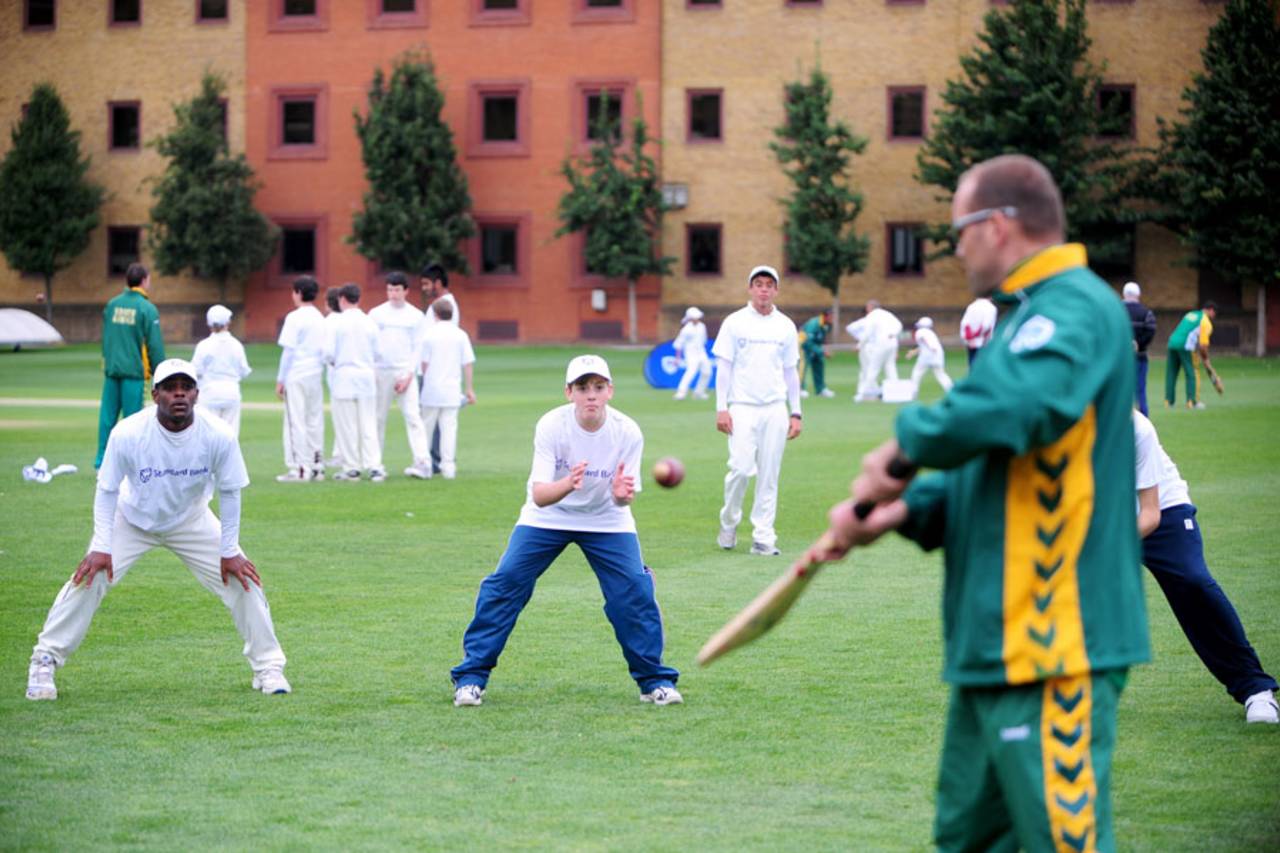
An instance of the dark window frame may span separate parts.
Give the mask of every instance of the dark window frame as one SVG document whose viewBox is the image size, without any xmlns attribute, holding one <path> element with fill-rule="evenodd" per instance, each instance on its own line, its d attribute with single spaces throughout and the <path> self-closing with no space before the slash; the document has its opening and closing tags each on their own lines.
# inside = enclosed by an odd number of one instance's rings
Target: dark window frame
<svg viewBox="0 0 1280 853">
<path fill-rule="evenodd" d="M 1102 116 L 1104 96 L 1113 93 L 1127 93 L 1129 100 L 1129 118 L 1128 127 L 1121 133 L 1099 133 L 1097 139 L 1117 141 L 1135 140 L 1137 136 L 1137 99 L 1136 84 L 1115 84 L 1105 83 L 1099 85 L 1096 91 L 1095 107 L 1099 116 Z"/>
<path fill-rule="evenodd" d="M 926 85 L 908 85 L 906 86 L 888 86 L 886 90 L 887 121 L 886 132 L 886 140 L 893 142 L 918 142 L 924 140 L 928 135 L 927 108 L 928 97 Z M 899 96 L 920 94 L 920 108 L 919 112 L 920 130 L 919 135 L 905 134 L 897 134 L 895 126 L 895 101 Z"/>
<path fill-rule="evenodd" d="M 719 144 L 725 142 L 724 111 L 724 88 L 692 88 L 686 90 L 686 142 L 693 144 Z M 717 100 L 716 120 L 718 135 L 714 136 L 700 136 L 694 134 L 694 121 L 693 116 L 694 98 L 715 96 Z"/>
<path fill-rule="evenodd" d="M 926 259 L 925 240 L 919 236 L 919 231 L 925 226 L 923 222 L 898 221 L 885 223 L 885 261 L 884 268 L 886 278 L 924 278 L 926 274 Z M 916 241 L 916 261 L 919 266 L 919 270 L 910 268 L 899 270 L 894 269 L 894 237 L 897 230 L 905 230 L 912 234 Z"/>
<path fill-rule="evenodd" d="M 571 24 L 598 24 L 627 23 L 635 21 L 635 5 L 638 0 L 619 0 L 617 7 L 593 7 L 588 5 L 589 0 L 571 0 L 572 4 L 571 13 Z"/>
<path fill-rule="evenodd" d="M 109 225 L 106 230 L 106 275 L 110 278 L 124 278 L 129 264 L 140 260 L 143 244 L 142 227 L 134 225 Z M 136 243 L 133 260 L 118 266 L 113 264 L 113 241 L 116 236 L 131 235 Z"/>
<path fill-rule="evenodd" d="M 131 20 L 121 21 L 116 19 L 116 5 L 119 0 L 108 0 L 107 7 L 107 13 L 108 19 L 107 23 L 109 28 L 136 28 L 141 27 L 143 20 L 143 0 L 136 0 L 138 9 L 138 15 L 136 20 Z"/>
<path fill-rule="evenodd" d="M 203 9 L 203 4 L 204 0 L 194 0 L 195 22 L 201 25 L 224 25 L 230 23 L 231 17 L 231 4 L 230 0 L 225 0 L 224 4 L 225 10 L 225 14 L 221 17 L 210 17 L 205 15 Z"/>
<path fill-rule="evenodd" d="M 516 6 L 512 9 L 485 9 L 485 0 L 470 0 L 471 13 L 469 22 L 471 26 L 516 26 L 529 25 L 531 21 L 531 0 L 516 0 Z"/>
<path fill-rule="evenodd" d="M 685 226 L 685 275 L 690 278 L 722 278 L 724 274 L 724 250 L 723 223 L 717 222 L 687 222 Z M 694 270 L 693 265 L 693 242 L 696 231 L 715 234 L 716 259 L 717 268 L 713 270 Z"/>
<path fill-rule="evenodd" d="M 368 29 L 419 29 L 429 27 L 429 6 L 430 0 L 414 0 L 414 10 L 409 12 L 388 12 L 383 9 L 384 0 L 366 0 L 366 25 Z"/>
<path fill-rule="evenodd" d="M 107 148 L 110 153 L 136 153 L 142 149 L 142 102 L 138 100 L 108 101 L 108 124 Z M 117 117 L 117 110 L 132 108 L 136 114 L 136 141 L 131 145 L 117 145 L 115 140 Z"/>
<path fill-rule="evenodd" d="M 307 159 L 320 160 L 328 159 L 328 84 L 296 84 L 271 88 L 269 100 L 268 143 L 267 160 Z M 312 143 L 285 143 L 283 126 L 285 103 L 307 101 L 314 103 L 314 139 Z"/>
<path fill-rule="evenodd" d="M 571 101 L 572 123 L 571 132 L 580 153 L 589 150 L 594 142 L 589 136 L 589 98 L 607 91 L 612 96 L 616 93 L 620 106 L 621 140 L 624 145 L 630 139 L 631 123 L 635 116 L 634 106 L 636 82 L 634 78 L 599 78 L 576 80 L 572 81 Z"/>
<path fill-rule="evenodd" d="M 302 213 L 267 216 L 280 230 L 280 238 L 275 254 L 268 264 L 267 288 L 290 288 L 294 279 L 299 275 L 308 274 L 323 282 L 328 280 L 328 246 L 327 242 L 328 220 L 328 213 Z M 302 230 L 310 228 L 314 234 L 314 253 L 313 262 L 314 270 L 284 271 L 285 234 L 286 230 Z"/>
<path fill-rule="evenodd" d="M 57 0 L 49 0 L 50 12 L 50 23 L 46 24 L 31 24 L 31 8 L 32 0 L 23 0 L 23 30 L 29 32 L 50 32 L 56 30 L 58 17 Z"/>
<path fill-rule="evenodd" d="M 270 0 L 271 5 L 269 14 L 268 27 L 268 32 L 325 31 L 329 29 L 329 0 L 315 0 L 315 13 L 310 15 L 285 15 L 285 0 Z"/>
<path fill-rule="evenodd" d="M 486 211 L 472 214 L 477 227 L 475 236 L 468 241 L 469 258 L 473 271 L 467 285 L 509 288 L 529 288 L 532 284 L 531 264 L 532 260 L 532 214 L 526 211 L 505 212 L 501 211 Z M 509 227 L 514 229 L 516 242 L 515 255 L 515 270 L 511 272 L 483 272 L 483 240 L 485 228 Z"/>
<path fill-rule="evenodd" d="M 516 157 L 528 157 L 530 153 L 532 85 L 530 78 L 512 78 L 471 81 L 468 86 L 467 156 L 481 158 Z M 516 138 L 512 140 L 486 140 L 485 135 L 485 107 L 488 99 L 497 96 L 514 96 L 516 104 Z"/>
</svg>

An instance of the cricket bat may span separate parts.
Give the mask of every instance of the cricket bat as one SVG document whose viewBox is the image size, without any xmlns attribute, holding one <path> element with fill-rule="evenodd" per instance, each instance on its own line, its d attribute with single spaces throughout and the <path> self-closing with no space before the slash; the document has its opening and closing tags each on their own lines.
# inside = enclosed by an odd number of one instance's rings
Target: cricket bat
<svg viewBox="0 0 1280 853">
<path fill-rule="evenodd" d="M 1224 386 L 1220 377 L 1214 368 L 1206 363 L 1206 369 L 1210 377 L 1211 383 L 1219 395 L 1224 395 Z"/>
</svg>

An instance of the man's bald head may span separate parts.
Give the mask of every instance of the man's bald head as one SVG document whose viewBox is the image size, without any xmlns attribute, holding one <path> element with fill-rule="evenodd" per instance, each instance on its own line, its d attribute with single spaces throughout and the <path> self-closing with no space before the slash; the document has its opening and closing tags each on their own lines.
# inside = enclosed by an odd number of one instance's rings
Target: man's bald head
<svg viewBox="0 0 1280 853">
<path fill-rule="evenodd" d="M 1065 240 L 1066 224 L 1061 194 L 1049 170 L 1038 161 L 1025 155 L 1012 154 L 1000 156 L 975 165 L 962 175 L 957 190 L 957 197 L 964 191 L 967 195 L 965 202 L 969 212 L 991 208 L 1016 207 L 1016 222 L 1028 238 L 1056 243 Z"/>
</svg>

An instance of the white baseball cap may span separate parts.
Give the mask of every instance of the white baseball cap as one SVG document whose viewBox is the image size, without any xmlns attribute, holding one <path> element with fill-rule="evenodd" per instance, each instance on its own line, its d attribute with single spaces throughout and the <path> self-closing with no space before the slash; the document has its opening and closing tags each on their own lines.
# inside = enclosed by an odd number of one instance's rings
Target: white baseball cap
<svg viewBox="0 0 1280 853">
<path fill-rule="evenodd" d="M 1122 294 L 1124 299 L 1136 299 L 1140 297 L 1141 291 L 1138 282 L 1130 281 L 1123 286 Z"/>
<path fill-rule="evenodd" d="M 184 375 L 196 382 L 197 376 L 194 366 L 188 360 L 173 358 L 161 362 L 156 368 L 153 375 L 153 387 L 158 386 L 166 380 L 176 375 Z"/>
<path fill-rule="evenodd" d="M 926 328 L 930 329 L 933 328 L 933 322 L 931 318 L 926 316 L 918 319 L 915 324 L 915 328 Z"/>
<path fill-rule="evenodd" d="M 690 306 L 686 311 L 681 322 L 686 323 L 693 320 L 700 320 L 704 315 L 700 309 L 694 306 Z"/>
<path fill-rule="evenodd" d="M 571 360 L 566 371 L 565 384 L 570 385 L 582 377 L 588 375 L 599 375 L 611 383 L 612 381 L 611 374 L 607 363 L 601 356 L 591 354 L 577 356 Z"/>
<path fill-rule="evenodd" d="M 232 311 L 228 308 L 220 304 L 216 304 L 208 309 L 206 316 L 207 324 L 211 326 L 216 325 L 224 326 L 229 325 L 233 315 Z"/>
<path fill-rule="evenodd" d="M 767 265 L 758 265 L 752 269 L 747 278 L 748 287 L 757 275 L 765 274 L 773 278 L 776 283 L 780 284 L 780 279 L 778 273 L 775 268 Z"/>
</svg>

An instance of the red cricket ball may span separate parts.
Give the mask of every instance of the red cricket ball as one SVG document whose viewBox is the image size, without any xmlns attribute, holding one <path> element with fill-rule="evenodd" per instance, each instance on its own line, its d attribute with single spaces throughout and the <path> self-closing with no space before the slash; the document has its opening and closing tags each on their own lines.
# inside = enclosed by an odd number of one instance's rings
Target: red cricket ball
<svg viewBox="0 0 1280 853">
<path fill-rule="evenodd" d="M 684 465 L 677 459 L 673 457 L 664 457 L 656 462 L 653 468 L 653 477 L 658 484 L 667 488 L 672 488 L 676 486 L 683 480 L 685 473 Z"/>
</svg>

